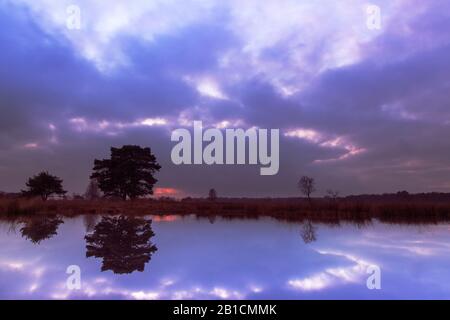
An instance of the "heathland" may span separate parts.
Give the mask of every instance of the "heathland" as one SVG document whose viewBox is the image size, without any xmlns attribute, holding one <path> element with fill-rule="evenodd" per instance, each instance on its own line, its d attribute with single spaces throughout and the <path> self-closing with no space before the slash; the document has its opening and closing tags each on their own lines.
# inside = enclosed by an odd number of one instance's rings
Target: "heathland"
<svg viewBox="0 0 450 320">
<path fill-rule="evenodd" d="M 50 200 L 44 201 L 38 198 L 0 198 L 0 216 L 6 218 L 16 218 L 21 216 L 54 214 L 68 217 L 80 215 L 116 215 L 120 214 L 133 216 L 156 215 L 176 215 L 219 216 L 227 218 L 248 218 L 271 217 L 277 219 L 289 221 L 311 221 L 329 223 L 344 221 L 362 222 L 374 219 L 389 223 L 434 223 L 450 221 L 450 194 L 439 193 L 417 194 L 408 194 L 403 192 L 394 194 L 353 196 L 333 198 L 261 198 L 218 198 L 214 199 L 198 198 L 186 198 L 178 200 L 170 198 L 126 200 L 110 199 L 85 200 L 81 199 L 71 200 Z"/>
</svg>

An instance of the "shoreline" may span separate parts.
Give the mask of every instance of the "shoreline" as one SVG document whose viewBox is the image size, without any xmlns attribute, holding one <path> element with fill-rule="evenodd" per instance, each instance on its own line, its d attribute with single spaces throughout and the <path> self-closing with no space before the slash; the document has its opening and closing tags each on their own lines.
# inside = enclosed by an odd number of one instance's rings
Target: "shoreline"
<svg viewBox="0 0 450 320">
<path fill-rule="evenodd" d="M 250 218 L 271 217 L 280 220 L 299 222 L 306 221 L 335 223 L 340 221 L 365 222 L 374 219 L 389 223 L 437 223 L 450 221 L 450 202 L 446 201 L 396 200 L 377 201 L 373 200 L 337 199 L 315 198 L 310 202 L 306 199 L 250 199 L 233 199 L 221 198 L 214 201 L 203 199 L 174 200 L 170 199 L 139 199 L 126 201 L 105 199 L 93 200 L 47 200 L 17 198 L 19 199 L 0 199 L 0 217 L 13 219 L 25 216 L 50 215 L 59 215 L 69 217 L 84 215 L 117 215 L 121 214 L 131 216 L 164 215 L 177 215 L 182 216 L 194 214 L 200 217 Z"/>
</svg>

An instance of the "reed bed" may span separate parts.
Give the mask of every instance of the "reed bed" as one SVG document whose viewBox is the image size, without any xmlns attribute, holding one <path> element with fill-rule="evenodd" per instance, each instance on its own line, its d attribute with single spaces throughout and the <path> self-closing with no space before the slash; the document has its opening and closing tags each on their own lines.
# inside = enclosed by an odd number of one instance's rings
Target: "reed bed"
<svg viewBox="0 0 450 320">
<path fill-rule="evenodd" d="M 39 199 L 20 199 L 0 199 L 0 216 L 13 218 L 14 217 L 47 214 L 56 214 L 64 216 L 72 216 L 98 214 L 103 215 L 113 215 L 122 214 L 135 216 L 152 215 L 184 215 L 195 214 L 200 217 L 219 216 L 230 218 L 250 218 L 269 217 L 289 221 L 302 221 L 306 220 L 318 222 L 332 223 L 341 221 L 364 222 L 376 219 L 388 223 L 437 223 L 450 220 L 450 202 L 410 201 L 363 201 L 342 198 L 334 200 L 319 198 L 310 202 L 305 199 L 220 199 L 213 201 L 202 199 L 186 199 L 182 200 L 166 199 L 142 199 L 126 201 L 106 199 L 92 200 L 53 200 L 43 201 Z"/>
</svg>

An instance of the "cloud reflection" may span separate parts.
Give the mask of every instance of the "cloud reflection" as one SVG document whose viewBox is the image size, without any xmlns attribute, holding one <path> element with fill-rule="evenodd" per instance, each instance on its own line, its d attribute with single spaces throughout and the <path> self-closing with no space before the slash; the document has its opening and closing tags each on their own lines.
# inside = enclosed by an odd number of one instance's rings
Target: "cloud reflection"
<svg viewBox="0 0 450 320">
<path fill-rule="evenodd" d="M 169 222 L 152 222 L 151 227 L 155 234 L 151 239 L 142 239 L 141 244 L 155 242 L 158 246 L 157 256 L 152 257 L 151 263 L 144 263 L 143 272 L 115 273 L 113 269 L 118 264 L 121 272 L 134 263 L 117 258 L 121 252 L 116 250 L 115 242 L 103 241 L 100 252 L 107 251 L 114 259 L 109 272 L 100 272 L 108 256 L 100 256 L 96 259 L 86 259 L 84 237 L 86 232 L 85 218 L 65 219 L 59 230 L 57 237 L 47 239 L 37 246 L 17 234 L 0 231 L 0 241 L 10 245 L 0 247 L 0 298 L 65 299 L 253 299 L 366 298 L 380 297 L 393 298 L 450 298 L 450 290 L 446 284 L 450 276 L 448 225 L 427 226 L 420 229 L 414 226 L 387 226 L 377 222 L 363 229 L 344 224 L 334 228 L 320 224 L 314 225 L 321 232 L 316 241 L 306 245 L 299 236 L 299 226 L 266 219 L 240 221 L 217 218 L 213 225 L 208 220 L 189 217 Z M 88 234 L 92 236 L 99 229 L 109 231 L 96 234 L 102 239 L 113 238 L 127 246 L 131 243 L 130 239 L 141 239 L 139 233 L 127 232 L 135 227 L 146 229 L 145 224 L 129 223 L 133 228 L 119 228 L 119 217 L 110 217 L 113 228 L 93 228 Z M 374 264 L 382 266 L 383 288 L 378 294 L 366 288 L 367 267 Z M 80 290 L 69 290 L 66 286 L 66 267 L 73 264 L 81 267 L 82 286 Z M 398 243 L 400 247 L 413 246 L 434 249 L 435 255 L 400 254 L 394 243 Z M 143 261 L 138 258 L 140 268 Z"/>
<path fill-rule="evenodd" d="M 347 267 L 340 267 L 328 268 L 309 277 L 298 279 L 292 279 L 288 281 L 288 285 L 293 288 L 304 291 L 317 290 L 322 290 L 343 283 L 356 283 L 361 282 L 361 280 L 366 273 L 367 269 L 371 264 L 363 259 L 347 254 L 339 252 L 330 252 L 317 250 L 317 252 L 323 255 L 329 255 L 338 257 L 342 257 L 354 264 Z"/>
</svg>

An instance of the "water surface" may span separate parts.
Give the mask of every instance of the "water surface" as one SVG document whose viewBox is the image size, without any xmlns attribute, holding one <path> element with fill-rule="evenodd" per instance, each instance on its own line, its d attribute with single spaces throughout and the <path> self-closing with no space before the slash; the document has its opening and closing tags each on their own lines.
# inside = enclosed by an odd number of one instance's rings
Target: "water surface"
<svg viewBox="0 0 450 320">
<path fill-rule="evenodd" d="M 74 218 L 48 217 L 44 219 L 29 219 L 19 223 L 0 221 L 0 299 L 227 299 L 450 299 L 450 225 L 387 225 L 374 221 L 367 225 L 342 224 L 338 225 L 281 222 L 268 218 L 256 220 L 228 220 L 221 218 L 198 219 L 194 216 L 182 217 L 175 216 L 135 218 L 119 217 L 82 216 Z M 81 290 L 67 289 L 67 268 L 71 265 L 79 266 L 81 271 Z M 369 290 L 367 286 L 368 268 L 375 265 L 381 269 L 381 290 Z"/>
</svg>

